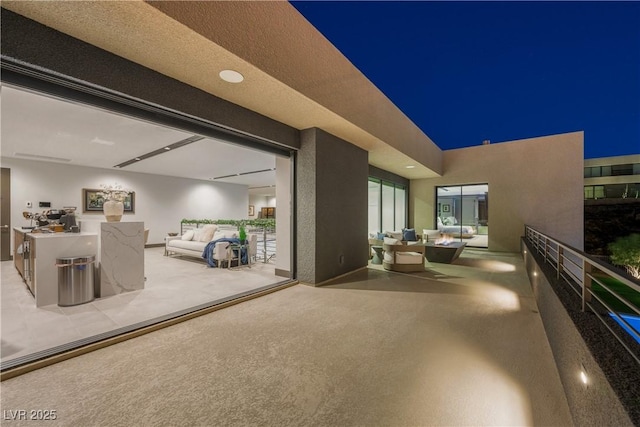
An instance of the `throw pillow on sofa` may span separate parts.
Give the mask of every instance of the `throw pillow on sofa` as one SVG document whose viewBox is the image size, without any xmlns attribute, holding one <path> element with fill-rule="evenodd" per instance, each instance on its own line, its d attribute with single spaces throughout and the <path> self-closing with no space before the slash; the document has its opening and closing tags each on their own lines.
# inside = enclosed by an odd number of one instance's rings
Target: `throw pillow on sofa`
<svg viewBox="0 0 640 427">
<path fill-rule="evenodd" d="M 181 236 L 181 240 L 187 241 L 191 241 L 193 238 L 195 234 L 196 233 L 192 230 L 188 230 Z"/>
<path fill-rule="evenodd" d="M 404 229 L 402 230 L 403 236 L 402 240 L 414 242 L 418 240 L 417 235 L 415 229 Z"/>
<path fill-rule="evenodd" d="M 217 230 L 214 234 L 211 240 L 214 241 L 223 238 L 228 238 L 226 239 L 234 238 L 238 238 L 238 236 L 237 231 L 231 230 Z"/>
<path fill-rule="evenodd" d="M 198 235 L 198 239 L 197 240 L 201 242 L 207 242 L 211 241 L 217 229 L 217 226 L 212 224 L 208 224 L 203 227 Z"/>
</svg>

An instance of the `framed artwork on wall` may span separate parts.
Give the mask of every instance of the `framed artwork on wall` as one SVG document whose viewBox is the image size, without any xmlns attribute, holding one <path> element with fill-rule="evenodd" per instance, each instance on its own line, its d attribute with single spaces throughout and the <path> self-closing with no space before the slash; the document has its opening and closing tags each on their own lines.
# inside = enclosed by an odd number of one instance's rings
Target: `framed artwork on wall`
<svg viewBox="0 0 640 427">
<path fill-rule="evenodd" d="M 447 204 L 443 204 L 442 207 L 442 212 L 448 212 L 446 213 L 450 212 L 450 205 Z"/>
<path fill-rule="evenodd" d="M 86 213 L 97 212 L 102 213 L 104 200 L 102 195 L 98 194 L 103 190 L 97 189 L 83 189 L 83 212 Z M 135 192 L 131 192 L 123 201 L 125 213 L 135 213 Z"/>
<path fill-rule="evenodd" d="M 251 217 L 255 215 L 255 209 L 254 205 L 249 205 L 248 214 Z"/>
</svg>

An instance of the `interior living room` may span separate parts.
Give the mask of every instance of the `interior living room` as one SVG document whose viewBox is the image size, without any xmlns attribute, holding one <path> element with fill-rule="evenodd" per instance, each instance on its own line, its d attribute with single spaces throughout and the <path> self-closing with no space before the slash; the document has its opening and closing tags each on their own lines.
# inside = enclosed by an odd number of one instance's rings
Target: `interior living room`
<svg viewBox="0 0 640 427">
<path fill-rule="evenodd" d="M 280 248 L 286 259 L 290 231 L 285 227 L 276 230 L 277 182 L 290 182 L 289 158 L 132 117 L 3 84 L 1 102 L 3 115 L 1 164 L 10 182 L 11 245 L 3 244 L 2 281 L 2 367 L 54 353 L 61 348 L 95 341 L 203 306 L 222 302 L 290 279 L 277 264 L 287 265 L 288 260 L 279 260 Z M 135 263 L 126 249 L 121 249 L 114 262 L 120 274 L 130 266 L 143 274 L 141 286 L 104 293 L 106 258 L 92 241 L 75 255 L 94 257 L 96 295 L 66 304 L 58 292 L 58 298 L 45 296 L 45 287 L 56 287 L 64 267 L 47 258 L 45 243 L 50 242 L 59 249 L 71 238 L 97 238 L 97 246 L 105 245 L 105 215 L 101 206 L 93 206 L 95 194 L 109 186 L 131 191 L 121 222 L 108 224 L 141 224 L 143 252 Z M 212 244 L 208 259 L 202 259 L 209 243 L 238 237 L 239 221 L 244 222 L 249 244 L 241 262 L 227 260 L 238 255 L 221 243 Z M 78 233 L 50 232 L 59 221 L 45 219 L 47 212 L 72 212 Z M 283 206 L 289 206 L 287 195 L 278 194 Z M 212 226 L 217 230 L 205 236 Z"/>
</svg>

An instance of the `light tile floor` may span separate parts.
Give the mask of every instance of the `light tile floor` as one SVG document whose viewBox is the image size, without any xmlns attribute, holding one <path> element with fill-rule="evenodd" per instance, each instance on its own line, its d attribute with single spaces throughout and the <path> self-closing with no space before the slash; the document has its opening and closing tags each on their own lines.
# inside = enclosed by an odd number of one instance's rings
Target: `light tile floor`
<svg viewBox="0 0 640 427">
<path fill-rule="evenodd" d="M 94 300 L 93 302 L 71 307 L 60 307 L 55 304 L 36 308 L 34 299 L 16 270 L 12 261 L 2 262 L 0 294 L 1 298 L 1 346 L 0 355 L 3 363 L 32 353 L 103 333 L 209 302 L 218 300 L 281 281 L 282 277 L 275 276 L 275 264 L 255 263 L 251 268 L 231 269 L 209 268 L 205 262 L 187 257 L 163 257 L 164 248 L 150 248 L 145 250 L 145 289 Z"/>
</svg>

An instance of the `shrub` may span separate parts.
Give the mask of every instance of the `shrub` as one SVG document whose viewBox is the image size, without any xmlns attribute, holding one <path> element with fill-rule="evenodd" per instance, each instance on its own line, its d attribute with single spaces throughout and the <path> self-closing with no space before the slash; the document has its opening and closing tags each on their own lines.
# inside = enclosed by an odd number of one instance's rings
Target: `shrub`
<svg viewBox="0 0 640 427">
<path fill-rule="evenodd" d="M 275 228 L 276 223 L 275 219 L 269 218 L 236 220 L 234 219 L 221 219 L 217 220 L 207 219 L 185 219 L 180 220 L 182 224 L 208 224 L 231 225 L 238 226 L 243 225 L 252 227 L 265 228 Z"/>
<path fill-rule="evenodd" d="M 614 264 L 624 266 L 628 273 L 636 278 L 640 278 L 640 234 L 630 234 L 632 235 L 616 239 L 616 241 L 608 245 L 608 248 L 611 253 L 610 259 Z"/>
</svg>

